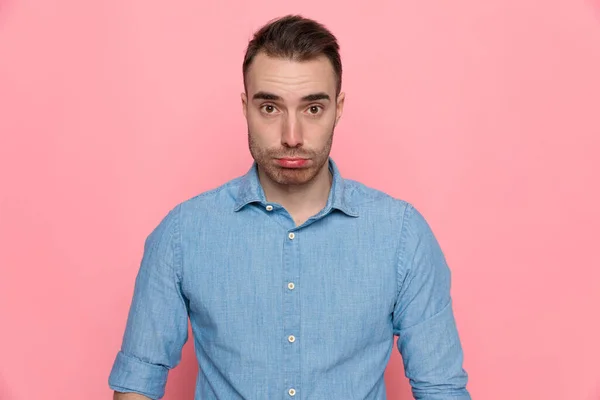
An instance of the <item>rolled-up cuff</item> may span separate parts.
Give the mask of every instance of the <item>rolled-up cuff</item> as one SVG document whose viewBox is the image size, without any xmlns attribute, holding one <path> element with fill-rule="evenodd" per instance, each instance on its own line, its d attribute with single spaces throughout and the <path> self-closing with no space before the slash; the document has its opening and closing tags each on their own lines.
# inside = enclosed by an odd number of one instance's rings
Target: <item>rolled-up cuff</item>
<svg viewBox="0 0 600 400">
<path fill-rule="evenodd" d="M 113 365 L 109 378 L 109 387 L 113 390 L 121 392 L 137 393 L 153 399 L 161 399 L 164 395 L 168 373 L 168 369 L 163 366 L 148 363 L 127 355 L 122 352 L 119 352 Z"/>
</svg>

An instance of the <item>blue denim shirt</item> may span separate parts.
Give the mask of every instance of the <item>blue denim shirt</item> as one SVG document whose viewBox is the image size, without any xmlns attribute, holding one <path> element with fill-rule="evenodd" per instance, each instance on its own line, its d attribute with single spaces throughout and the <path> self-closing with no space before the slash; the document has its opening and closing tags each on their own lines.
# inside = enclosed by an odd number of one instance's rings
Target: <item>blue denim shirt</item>
<svg viewBox="0 0 600 400">
<path fill-rule="evenodd" d="M 163 397 L 168 371 L 179 363 L 182 347 L 188 338 L 188 317 L 191 324 L 199 368 L 194 399 L 386 399 L 384 372 L 393 348 L 394 334 L 399 337 L 397 344 L 416 400 L 470 400 L 466 387 L 467 375 L 463 367 L 463 354 L 454 318 L 450 294 L 451 276 L 441 249 L 424 217 L 411 205 L 359 183 L 342 178 L 332 158 L 328 163 L 334 179 L 326 207 L 299 227 L 281 205 L 267 202 L 258 178 L 256 164 L 245 175 L 173 207 L 146 240 L 123 341 L 108 380 L 112 390 L 139 393 L 156 400 Z"/>
</svg>

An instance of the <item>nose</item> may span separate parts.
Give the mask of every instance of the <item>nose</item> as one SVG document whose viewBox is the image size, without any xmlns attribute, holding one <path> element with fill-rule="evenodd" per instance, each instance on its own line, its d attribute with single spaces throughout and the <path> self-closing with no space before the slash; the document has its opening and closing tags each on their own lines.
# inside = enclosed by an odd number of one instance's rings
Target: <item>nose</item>
<svg viewBox="0 0 600 400">
<path fill-rule="evenodd" d="M 283 146 L 288 147 L 298 147 L 303 145 L 303 137 L 301 124 L 297 117 L 289 114 L 284 118 L 282 120 L 282 129 L 281 142 Z"/>
</svg>

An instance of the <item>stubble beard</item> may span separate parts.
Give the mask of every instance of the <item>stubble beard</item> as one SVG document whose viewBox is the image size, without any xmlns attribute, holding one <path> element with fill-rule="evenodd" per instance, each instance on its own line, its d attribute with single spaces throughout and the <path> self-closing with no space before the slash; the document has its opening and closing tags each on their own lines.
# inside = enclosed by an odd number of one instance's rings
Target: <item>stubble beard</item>
<svg viewBox="0 0 600 400">
<path fill-rule="evenodd" d="M 248 142 L 250 153 L 261 171 L 265 174 L 268 179 L 280 185 L 304 185 L 314 180 L 321 170 L 328 167 L 328 162 L 333 140 L 334 131 L 333 128 L 323 149 L 312 150 L 299 147 L 295 148 L 283 147 L 275 149 L 261 148 L 250 131 L 248 131 Z M 312 161 L 310 167 L 292 169 L 278 166 L 274 161 L 275 158 L 292 157 L 308 158 Z"/>
</svg>

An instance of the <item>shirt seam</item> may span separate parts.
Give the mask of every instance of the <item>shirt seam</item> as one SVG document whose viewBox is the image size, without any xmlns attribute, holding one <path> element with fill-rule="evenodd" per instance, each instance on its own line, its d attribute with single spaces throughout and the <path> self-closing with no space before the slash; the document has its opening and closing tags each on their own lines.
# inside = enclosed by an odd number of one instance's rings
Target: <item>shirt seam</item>
<svg viewBox="0 0 600 400">
<path fill-rule="evenodd" d="M 406 244 L 405 235 L 407 234 L 406 230 L 408 225 L 406 221 L 409 216 L 407 215 L 409 210 L 413 206 L 407 203 L 404 209 L 402 217 L 400 234 L 397 258 L 397 284 L 396 299 L 399 298 L 402 287 L 402 281 L 406 275 L 405 271 L 401 271 L 403 265 L 405 266 L 404 260 L 405 256 Z"/>
<path fill-rule="evenodd" d="M 182 236 L 180 227 L 180 223 L 181 205 L 177 205 L 174 215 L 173 239 L 173 271 L 176 279 L 176 283 L 182 282 L 182 274 L 183 270 L 182 261 Z M 181 297 L 180 291 L 178 291 L 179 296 Z"/>
<path fill-rule="evenodd" d="M 176 288 L 177 295 L 183 306 L 184 306 L 189 319 L 189 308 L 188 301 L 183 294 L 183 266 L 182 243 L 182 234 L 180 229 L 182 208 L 181 205 L 176 206 L 173 214 L 172 233 L 171 235 L 172 239 L 171 243 L 173 250 L 173 261 L 171 269 L 173 274 L 174 283 Z"/>
</svg>

